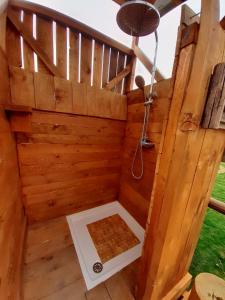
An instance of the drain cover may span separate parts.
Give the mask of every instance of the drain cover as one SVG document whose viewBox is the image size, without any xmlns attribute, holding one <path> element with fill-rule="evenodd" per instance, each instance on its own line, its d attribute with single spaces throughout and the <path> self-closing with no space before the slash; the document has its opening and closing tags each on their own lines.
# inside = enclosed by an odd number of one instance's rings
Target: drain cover
<svg viewBox="0 0 225 300">
<path fill-rule="evenodd" d="M 100 273 L 103 269 L 103 267 L 102 263 L 98 262 L 94 263 L 93 267 L 93 271 L 96 273 Z"/>
</svg>

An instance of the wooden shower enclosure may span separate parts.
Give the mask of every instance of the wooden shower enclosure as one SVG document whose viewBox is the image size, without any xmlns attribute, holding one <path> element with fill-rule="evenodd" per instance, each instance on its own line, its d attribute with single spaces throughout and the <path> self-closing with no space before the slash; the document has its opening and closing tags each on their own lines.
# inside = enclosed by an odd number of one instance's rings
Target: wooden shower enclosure
<svg viewBox="0 0 225 300">
<path fill-rule="evenodd" d="M 209 80 L 215 65 L 225 61 L 225 33 L 219 21 L 219 0 L 203 0 L 200 20 L 187 6 L 183 6 L 179 29 L 172 78 L 164 79 L 158 69 L 154 87 L 157 95 L 150 112 L 149 135 L 155 147 L 144 151 L 145 172 L 140 182 L 132 178 L 130 168 L 143 121 L 144 101 L 143 91 L 132 89 L 136 59 L 140 59 L 147 68 L 151 70 L 151 63 L 138 46 L 138 39 L 133 39 L 132 48 L 128 48 L 116 41 L 79 22 L 50 9 L 24 1 L 11 1 L 0 6 L 0 172 L 0 299 L 22 299 L 22 266 L 27 250 L 26 235 L 28 240 L 30 227 L 33 234 L 40 224 L 60 219 L 69 214 L 118 200 L 127 210 L 146 230 L 145 243 L 135 284 L 135 295 L 137 299 L 165 300 L 174 299 L 182 294 L 190 282 L 188 271 L 197 241 L 217 169 L 223 153 L 225 144 L 225 131 L 221 129 L 202 129 L 201 122 L 207 95 Z M 183 1 L 159 1 L 162 16 Z M 39 233 L 47 231 L 48 227 L 43 226 Z M 68 236 L 59 243 L 68 243 Z M 115 1 L 120 4 L 125 1 Z"/>
</svg>

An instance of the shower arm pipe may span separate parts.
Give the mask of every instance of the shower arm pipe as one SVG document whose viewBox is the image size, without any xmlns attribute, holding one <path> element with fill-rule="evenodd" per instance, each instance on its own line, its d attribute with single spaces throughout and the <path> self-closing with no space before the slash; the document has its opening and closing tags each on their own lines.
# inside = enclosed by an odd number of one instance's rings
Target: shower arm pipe
<svg viewBox="0 0 225 300">
<path fill-rule="evenodd" d="M 150 105 L 153 101 L 153 87 L 155 79 L 156 71 L 156 63 L 158 51 L 158 36 L 157 29 L 154 33 L 155 37 L 155 53 L 153 63 L 151 75 L 151 81 L 149 86 L 149 90 L 147 95 L 146 97 L 147 101 L 143 104 L 146 105 Z"/>
<path fill-rule="evenodd" d="M 152 72 L 153 63 L 151 61 L 146 55 L 140 47 L 134 44 L 133 49 L 135 55 L 150 73 Z M 158 68 L 156 68 L 155 78 L 157 82 L 163 80 L 165 80 L 165 78 L 162 74 Z"/>
</svg>

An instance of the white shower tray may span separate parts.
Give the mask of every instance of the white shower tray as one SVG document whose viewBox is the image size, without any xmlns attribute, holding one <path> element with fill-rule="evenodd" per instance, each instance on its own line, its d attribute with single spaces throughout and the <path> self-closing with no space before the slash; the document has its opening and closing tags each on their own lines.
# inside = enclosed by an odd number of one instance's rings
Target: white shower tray
<svg viewBox="0 0 225 300">
<path fill-rule="evenodd" d="M 144 238 L 144 230 L 119 202 L 115 201 L 110 203 L 67 216 L 67 219 L 74 244 L 85 281 L 88 290 L 94 287 L 107 279 L 141 256 L 142 249 Z M 89 224 L 113 215 L 118 214 L 125 222 L 138 239 L 139 239 L 140 243 L 132 248 L 120 254 L 103 264 L 103 270 L 99 273 L 95 273 L 93 270 L 93 265 L 97 262 L 101 262 L 100 258 L 87 228 L 87 224 Z"/>
</svg>

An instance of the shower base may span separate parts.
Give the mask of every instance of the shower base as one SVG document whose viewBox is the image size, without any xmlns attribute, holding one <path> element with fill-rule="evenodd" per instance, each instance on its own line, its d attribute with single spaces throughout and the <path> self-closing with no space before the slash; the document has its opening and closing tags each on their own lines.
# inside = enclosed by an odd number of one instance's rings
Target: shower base
<svg viewBox="0 0 225 300">
<path fill-rule="evenodd" d="M 141 256 L 144 237 L 144 230 L 119 202 L 115 201 L 105 205 L 100 206 L 67 216 L 67 219 L 72 237 L 86 285 L 88 290 L 94 287 L 104 281 Z"/>
</svg>

